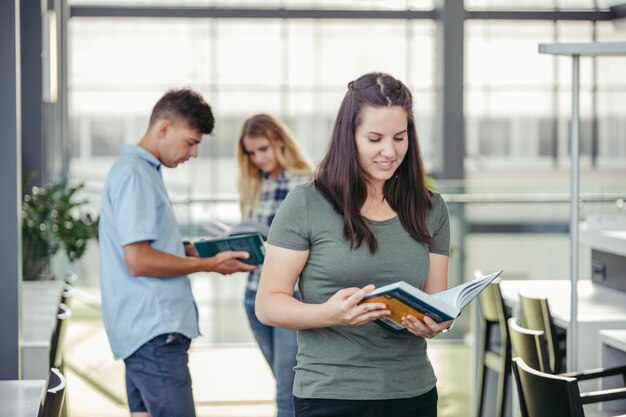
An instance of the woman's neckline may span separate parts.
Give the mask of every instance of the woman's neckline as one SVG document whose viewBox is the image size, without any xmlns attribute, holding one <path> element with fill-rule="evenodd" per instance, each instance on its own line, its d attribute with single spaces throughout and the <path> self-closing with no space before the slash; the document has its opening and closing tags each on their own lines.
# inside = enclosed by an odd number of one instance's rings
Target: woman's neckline
<svg viewBox="0 0 626 417">
<path fill-rule="evenodd" d="M 367 217 L 363 216 L 362 216 L 366 221 L 366 222 L 370 223 L 374 225 L 384 225 L 388 224 L 393 223 L 398 220 L 399 220 L 399 217 L 396 213 L 394 216 L 387 219 L 379 220 L 371 219 Z"/>
</svg>

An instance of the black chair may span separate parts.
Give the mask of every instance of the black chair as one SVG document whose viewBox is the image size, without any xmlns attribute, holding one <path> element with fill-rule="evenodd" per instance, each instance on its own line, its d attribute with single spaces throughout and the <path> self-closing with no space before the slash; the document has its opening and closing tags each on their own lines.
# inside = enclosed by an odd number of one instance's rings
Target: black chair
<svg viewBox="0 0 626 417">
<path fill-rule="evenodd" d="M 544 373 L 552 374 L 550 367 L 547 343 L 544 333 L 542 331 L 527 329 L 519 325 L 514 317 L 508 320 L 512 351 L 514 357 L 520 357 L 528 367 Z M 626 386 L 626 366 L 612 368 L 591 370 L 592 371 L 563 373 L 558 376 L 573 378 L 579 381 L 596 379 L 604 377 L 620 375 L 622 377 L 624 385 Z M 529 415 L 520 397 L 520 407 L 522 416 L 525 417 Z"/>
<path fill-rule="evenodd" d="M 51 368 L 55 368 L 63 370 L 63 346 L 65 334 L 71 313 L 70 309 L 66 305 L 61 303 L 58 308 L 57 319 L 55 328 L 51 337 L 49 362 Z"/>
<path fill-rule="evenodd" d="M 73 290 L 72 285 L 66 282 L 63 286 L 63 290 L 60 297 L 59 304 L 63 304 L 69 307 L 71 306 L 71 302 L 73 297 Z"/>
<path fill-rule="evenodd" d="M 37 416 L 38 417 L 60 417 L 63 407 L 66 389 L 66 381 L 64 377 L 58 369 L 51 368 L 48 379 L 46 389 L 42 398 Z"/>
<path fill-rule="evenodd" d="M 65 275 L 64 280 L 67 284 L 72 285 L 74 285 L 78 280 L 78 275 L 73 271 L 72 270 L 68 270 Z"/>
<path fill-rule="evenodd" d="M 519 299 L 521 323 L 525 328 L 544 332 L 549 359 L 551 373 L 558 374 L 565 371 L 566 339 L 566 333 L 558 329 L 554 324 L 547 299 L 528 297 L 520 294 Z"/>
<path fill-rule="evenodd" d="M 498 379 L 496 398 L 496 412 L 495 417 L 504 417 L 506 409 L 505 405 L 511 369 L 511 349 L 507 321 L 508 316 L 506 312 L 500 288 L 498 283 L 492 283 L 479 295 L 479 302 L 484 336 L 482 340 L 478 341 L 480 354 L 478 372 L 478 398 L 477 417 L 482 416 L 485 404 L 486 388 L 486 378 L 489 368 L 497 373 Z"/>
<path fill-rule="evenodd" d="M 570 376 L 548 374 L 534 369 L 527 365 L 522 358 L 517 357 L 512 360 L 512 368 L 518 391 L 523 417 L 590 417 L 592 413 L 585 414 L 583 405 L 622 399 L 626 399 L 626 388 L 613 389 L 580 394 L 578 379 Z M 594 412 L 593 415 L 602 416 L 609 416 L 621 413 Z M 599 376 L 604 373 L 603 369 L 594 372 Z"/>
<path fill-rule="evenodd" d="M 527 329 L 519 325 L 516 318 L 509 318 L 508 323 L 509 332 L 511 343 L 512 355 L 515 357 L 521 357 L 527 365 L 534 369 L 547 373 L 551 373 L 549 357 L 545 335 L 543 331 Z"/>
</svg>

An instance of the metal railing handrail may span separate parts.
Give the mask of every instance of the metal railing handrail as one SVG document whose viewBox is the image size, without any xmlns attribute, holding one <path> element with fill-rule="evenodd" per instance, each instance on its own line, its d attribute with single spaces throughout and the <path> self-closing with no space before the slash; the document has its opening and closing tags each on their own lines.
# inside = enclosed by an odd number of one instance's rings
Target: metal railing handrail
<svg viewBox="0 0 626 417">
<path fill-rule="evenodd" d="M 447 203 L 569 203 L 570 197 L 568 193 L 463 193 L 442 193 L 442 196 Z M 194 204 L 236 203 L 240 200 L 235 196 L 223 196 L 218 195 L 206 197 L 174 197 L 170 199 L 174 205 Z M 622 204 L 626 199 L 626 192 L 624 193 L 580 193 L 580 201 L 583 203 L 611 203 Z"/>
<path fill-rule="evenodd" d="M 571 198 L 569 192 L 524 192 L 514 193 L 508 192 L 504 193 L 494 192 L 465 192 L 461 193 L 440 191 L 442 196 L 447 203 L 469 203 L 473 204 L 480 203 L 569 203 Z M 171 192 L 170 199 L 173 205 L 205 204 L 238 203 L 239 199 L 237 193 L 222 194 L 202 195 L 194 194 L 184 195 L 181 193 Z M 626 192 L 588 192 L 579 194 L 581 203 L 614 203 L 620 208 L 625 206 L 626 196 Z M 83 192 L 94 193 L 101 193 L 103 187 L 88 183 Z"/>
<path fill-rule="evenodd" d="M 570 203 L 570 193 L 473 193 L 442 193 L 442 196 L 447 203 Z M 626 192 L 622 193 L 580 193 L 580 203 L 609 203 L 613 202 L 618 205 L 622 204 L 626 198 Z"/>
</svg>

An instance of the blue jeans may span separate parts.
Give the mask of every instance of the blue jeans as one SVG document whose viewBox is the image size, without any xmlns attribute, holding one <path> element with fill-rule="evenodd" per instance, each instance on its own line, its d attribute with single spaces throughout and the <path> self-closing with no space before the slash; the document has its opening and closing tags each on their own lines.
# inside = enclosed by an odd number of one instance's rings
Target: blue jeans
<svg viewBox="0 0 626 417">
<path fill-rule="evenodd" d="M 276 380 L 276 384 L 277 417 L 294 417 L 293 395 L 294 369 L 296 363 L 297 344 L 296 337 L 296 331 L 282 328 L 267 326 L 261 323 L 257 318 L 255 312 L 255 303 L 256 291 L 246 290 L 245 297 L 245 307 L 249 322 L 256 341 L 271 369 Z M 299 293 L 293 295 L 299 299 Z"/>
<path fill-rule="evenodd" d="M 191 342 L 189 338 L 177 333 L 158 335 L 144 344 L 130 356 L 124 360 L 126 367 L 126 385 L 129 407 L 131 412 L 148 411 L 152 417 L 196 417 L 190 375 L 188 367 L 188 350 Z"/>
</svg>

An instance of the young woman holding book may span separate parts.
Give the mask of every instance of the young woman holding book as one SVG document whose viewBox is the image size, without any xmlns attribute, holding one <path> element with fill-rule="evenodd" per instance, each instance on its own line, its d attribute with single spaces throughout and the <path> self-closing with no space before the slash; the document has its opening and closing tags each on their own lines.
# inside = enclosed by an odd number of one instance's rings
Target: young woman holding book
<svg viewBox="0 0 626 417">
<path fill-rule="evenodd" d="M 427 189 L 413 114 L 412 94 L 404 84 L 387 74 L 370 72 L 350 83 L 336 119 L 329 146 L 313 182 L 297 186 L 282 204 L 270 230 L 265 261 L 257 297 L 256 312 L 261 321 L 269 325 L 297 329 L 299 346 L 294 387 L 296 415 L 300 417 L 325 416 L 428 417 L 437 415 L 436 378 L 427 356 L 425 339 L 434 337 L 449 327 L 451 322 L 436 323 L 426 316 L 422 321 L 409 315 L 402 319 L 408 332 L 394 334 L 371 321 L 387 317 L 389 312 L 383 303 L 360 303 L 375 287 L 403 280 L 431 294 L 447 288 L 449 241 L 449 221 L 447 207 L 440 195 Z M 292 298 L 290 293 L 297 281 L 303 301 Z"/>
<path fill-rule="evenodd" d="M 243 124 L 236 151 L 239 168 L 239 181 L 240 205 L 243 219 L 270 225 L 280 204 L 295 185 L 311 179 L 313 173 L 313 169 L 297 146 L 285 127 L 270 115 L 260 114 L 247 119 Z M 290 417 L 294 415 L 292 390 L 294 377 L 295 356 L 297 351 L 296 334 L 294 330 L 264 325 L 257 318 L 255 312 L 255 302 L 260 274 L 258 270 L 249 274 L 245 296 L 245 306 L 251 328 L 255 338 L 276 379 L 278 417 Z M 290 296 L 300 298 L 292 285 Z"/>
</svg>

